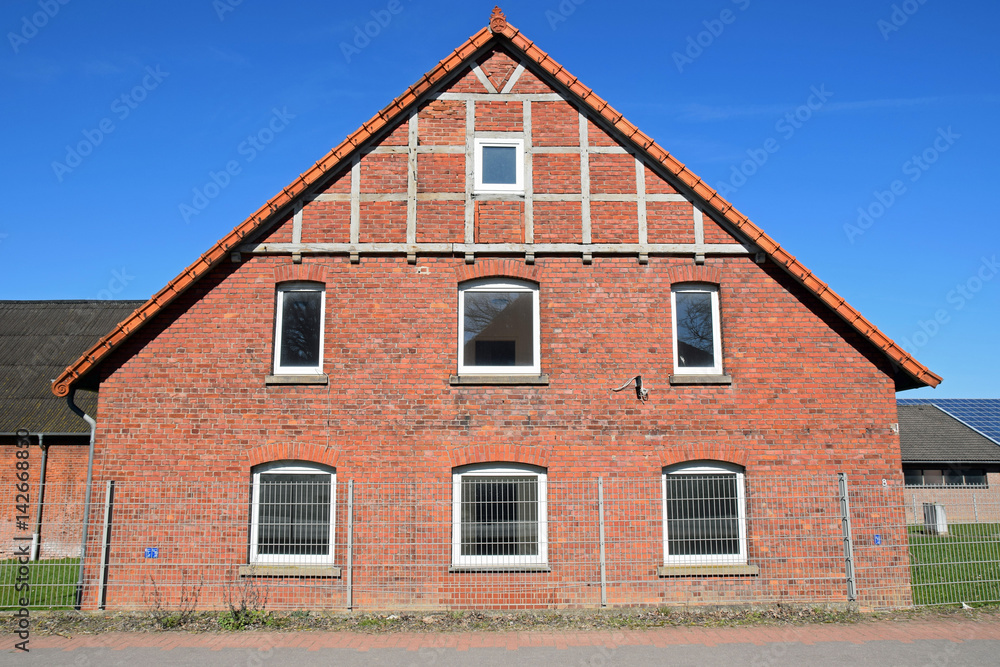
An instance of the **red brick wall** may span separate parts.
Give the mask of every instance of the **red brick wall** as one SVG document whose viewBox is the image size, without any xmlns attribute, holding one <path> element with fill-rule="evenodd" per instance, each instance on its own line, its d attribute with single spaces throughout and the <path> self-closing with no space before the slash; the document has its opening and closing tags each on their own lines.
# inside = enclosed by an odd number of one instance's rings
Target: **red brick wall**
<svg viewBox="0 0 1000 667">
<path fill-rule="evenodd" d="M 653 478 L 680 451 L 699 458 L 737 451 L 748 480 L 827 476 L 846 470 L 858 482 L 900 474 L 893 382 L 885 359 L 774 264 L 756 265 L 750 256 L 708 256 L 707 266 L 719 275 L 724 370 L 734 381 L 723 386 L 672 386 L 671 269 L 693 266 L 692 257 L 651 256 L 646 266 L 631 257 L 539 256 L 532 270 L 540 288 L 541 370 L 551 378 L 548 386 L 450 386 L 449 377 L 457 371 L 457 286 L 467 267 L 462 256 L 420 256 L 416 267 L 401 256 L 362 256 L 358 265 L 341 256 L 306 256 L 303 261 L 326 270 L 325 386 L 266 386 L 273 353 L 275 267 L 291 264 L 290 257 L 245 255 L 242 264 L 223 263 L 123 345 L 106 364 L 99 409 L 97 480 L 160 481 L 194 489 L 201 480 L 250 484 L 251 451 L 275 443 L 302 443 L 336 455 L 338 481 L 433 483 L 448 493 L 456 451 L 513 446 L 544 456 L 550 481 L 605 476 Z M 518 603 L 528 606 L 574 603 L 531 585 L 580 575 L 563 570 L 493 579 L 471 573 L 448 574 L 446 564 L 423 579 L 398 573 L 398 587 L 422 591 L 429 605 L 491 605 L 505 596 L 504 586 L 521 580 Z M 777 580 L 657 579 L 654 571 L 662 549 L 636 555 L 641 585 L 621 584 L 612 595 L 620 603 L 724 602 Z M 579 113 L 567 102 L 531 102 L 534 146 L 579 147 Z M 418 241 L 445 243 L 464 240 L 466 205 L 463 201 L 419 201 L 415 223 Z M 580 202 L 534 202 L 535 242 L 580 243 L 583 212 Z M 418 124 L 420 145 L 465 145 L 465 103 L 438 102 L 422 107 Z M 479 199 L 476 239 L 487 242 L 522 242 L 524 204 Z M 465 193 L 465 156 L 421 153 L 416 175 L 420 193 Z M 593 241 L 636 243 L 639 213 L 636 202 L 592 202 Z M 607 153 L 590 156 L 592 194 L 635 193 L 635 156 Z M 304 205 L 302 242 L 342 241 L 350 218 L 346 204 L 317 201 Z M 399 241 L 405 231 L 405 203 L 361 202 L 361 241 Z M 377 195 L 406 192 L 405 156 L 379 154 L 363 158 L 361 192 Z M 691 204 L 649 204 L 651 242 L 688 243 L 694 239 Z M 580 192 L 580 159 L 536 155 L 537 180 L 546 192 Z M 246 559 L 246 516 L 235 516 L 233 527 L 204 537 L 231 569 Z M 476 103 L 476 123 L 490 130 L 521 131 L 522 103 Z M 145 565 L 138 559 L 128 574 L 112 569 L 109 581 L 110 604 L 127 604 Z M 799 581 L 782 594 L 790 600 L 845 600 L 844 591 L 810 588 L 807 563 Z M 183 524 L 164 520 L 149 527 L 149 542 L 187 544 Z M 652 390 L 648 403 L 611 390 L 638 373 Z M 316 594 L 322 584 L 305 582 L 298 589 L 311 606 L 339 605 L 343 599 Z M 406 551 L 394 550 L 387 532 L 386 543 L 368 551 L 391 564 L 406 563 Z M 646 193 L 674 193 L 674 187 L 646 164 Z M 485 92 L 472 72 L 462 72 L 449 92 Z M 615 147 L 618 141 L 589 121 L 589 145 Z M 429 549 L 448 541 L 445 517 L 433 539 L 416 540 L 409 549 Z M 499 57 L 481 59 L 486 75 L 502 79 L 509 63 Z M 732 242 L 726 231 L 705 218 L 706 242 Z M 756 534 L 755 547 L 782 554 L 777 535 Z M 527 71 L 514 89 L 539 92 L 539 80 Z M 348 174 L 327 192 L 350 192 Z M 840 525 L 808 528 L 835 537 Z M 549 560 L 556 562 L 568 547 L 553 546 Z M 390 134 L 401 145 L 405 119 Z M 490 267 L 490 258 L 476 257 L 476 267 Z M 354 583 L 364 590 L 364 573 L 359 570 Z M 220 604 L 217 590 L 202 603 Z M 571 517 L 548 516 L 554 527 Z M 656 506 L 645 516 L 656 523 Z"/>
</svg>

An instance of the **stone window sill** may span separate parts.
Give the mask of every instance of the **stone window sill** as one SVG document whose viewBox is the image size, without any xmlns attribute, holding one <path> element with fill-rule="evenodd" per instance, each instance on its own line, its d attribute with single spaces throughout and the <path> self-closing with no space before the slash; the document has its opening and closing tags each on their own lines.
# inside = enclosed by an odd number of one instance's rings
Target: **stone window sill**
<svg viewBox="0 0 1000 667">
<path fill-rule="evenodd" d="M 265 385 L 328 385 L 329 380 L 327 374 L 311 374 L 309 375 L 269 375 L 265 376 Z"/>
<path fill-rule="evenodd" d="M 541 375 L 451 375 L 449 381 L 451 386 L 503 385 L 538 385 L 545 386 L 549 385 L 549 377 L 546 373 Z"/>
<path fill-rule="evenodd" d="M 240 565 L 239 570 L 239 576 L 284 577 L 308 577 L 341 578 L 341 568 L 333 566 L 319 565 Z"/>
<path fill-rule="evenodd" d="M 732 377 L 729 375 L 708 375 L 689 374 L 685 375 L 670 375 L 669 381 L 671 385 L 732 385 Z"/>
<path fill-rule="evenodd" d="M 682 565 L 666 565 L 657 567 L 657 576 L 662 577 L 698 577 L 721 576 L 759 576 L 759 567 L 752 565 L 735 565 L 702 565 L 698 566 Z"/>
<path fill-rule="evenodd" d="M 551 568 L 546 564 L 524 564 L 520 565 L 451 565 L 448 571 L 452 573 L 461 572 L 502 572 L 506 573 L 519 572 L 550 572 Z"/>
</svg>

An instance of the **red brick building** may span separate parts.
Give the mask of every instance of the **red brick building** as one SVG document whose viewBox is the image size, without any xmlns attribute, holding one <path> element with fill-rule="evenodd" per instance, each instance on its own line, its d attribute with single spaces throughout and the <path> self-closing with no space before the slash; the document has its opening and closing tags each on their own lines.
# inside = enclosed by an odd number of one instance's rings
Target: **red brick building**
<svg viewBox="0 0 1000 667">
<path fill-rule="evenodd" d="M 839 519 L 808 521 L 818 478 L 835 506 L 838 471 L 861 483 L 886 478 L 901 487 L 895 392 L 940 381 L 678 161 L 496 13 L 484 28 L 236 228 L 63 373 L 52 386 L 56 394 L 99 387 L 94 481 L 119 483 L 116 524 L 88 553 L 89 581 L 96 582 L 100 551 L 111 562 L 104 591 L 109 605 L 140 606 L 155 571 L 160 583 L 213 579 L 201 591 L 202 606 L 220 605 L 226 587 L 254 582 L 270 589 L 271 603 L 311 607 L 562 606 L 770 600 L 845 602 L 844 563 Z M 899 527 L 878 534 L 889 545 L 870 559 L 899 565 L 906 556 Z M 881 600 L 906 601 L 905 581 Z"/>
</svg>

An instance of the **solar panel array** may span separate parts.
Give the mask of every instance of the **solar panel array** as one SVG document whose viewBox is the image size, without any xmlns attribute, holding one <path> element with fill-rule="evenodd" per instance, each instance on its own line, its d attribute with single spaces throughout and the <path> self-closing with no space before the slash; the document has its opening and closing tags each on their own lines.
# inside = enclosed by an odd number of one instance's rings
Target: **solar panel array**
<svg viewBox="0 0 1000 667">
<path fill-rule="evenodd" d="M 987 437 L 1000 444 L 1000 399 L 897 399 L 897 405 L 910 405 L 929 404 L 934 405 Z"/>
</svg>

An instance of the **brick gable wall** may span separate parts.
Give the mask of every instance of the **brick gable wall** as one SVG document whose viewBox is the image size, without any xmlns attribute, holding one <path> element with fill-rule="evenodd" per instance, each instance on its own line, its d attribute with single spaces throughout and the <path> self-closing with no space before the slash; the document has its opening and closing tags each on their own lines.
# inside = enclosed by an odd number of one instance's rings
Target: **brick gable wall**
<svg viewBox="0 0 1000 667">
<path fill-rule="evenodd" d="M 421 255 L 413 265 L 400 253 L 362 254 L 357 264 L 335 255 L 308 255 L 301 266 L 321 266 L 326 285 L 324 386 L 265 386 L 272 367 L 276 275 L 288 273 L 293 260 L 286 254 L 244 255 L 242 262 L 220 265 L 117 351 L 102 368 L 96 480 L 246 481 L 266 452 L 303 451 L 313 461 L 335 462 L 339 479 L 449 483 L 453 466 L 495 455 L 546 465 L 549 478 L 656 476 L 664 465 L 694 458 L 717 458 L 745 465 L 747 478 L 795 475 L 810 477 L 844 471 L 861 481 L 900 476 L 892 369 L 859 336 L 780 269 L 744 254 L 709 255 L 698 275 L 710 275 L 719 286 L 724 366 L 731 386 L 670 386 L 673 371 L 670 290 L 678 276 L 694 275 L 692 256 L 651 256 L 645 265 L 632 256 L 538 256 L 529 271 L 539 285 L 542 371 L 551 379 L 547 386 L 451 386 L 448 378 L 457 371 L 457 284 L 491 258 L 479 256 L 471 266 L 457 254 Z M 695 243 L 698 215 L 667 181 L 564 100 L 470 101 L 427 101 L 416 114 L 416 172 L 409 175 L 409 120 L 390 130 L 385 140 L 302 205 L 302 243 L 348 243 L 351 233 L 351 182 L 358 193 L 358 243 L 423 243 L 642 243 Z M 467 117 L 490 131 L 522 132 L 530 114 L 534 193 L 571 193 L 567 199 L 528 202 L 465 197 Z M 725 586 L 716 581 L 666 580 L 657 599 L 662 603 L 703 590 L 706 601 L 726 601 Z M 477 590 L 476 577 L 465 573 L 465 593 L 441 593 L 441 604 L 485 604 L 498 590 Z M 507 54 L 497 53 L 478 61 L 496 86 L 512 74 Z M 611 390 L 638 373 L 652 390 L 648 403 Z M 553 90 L 527 70 L 512 88 L 516 93 L 551 95 Z M 736 244 L 730 233 L 705 216 L 702 231 L 705 243 Z M 486 93 L 472 71 L 459 74 L 446 93 Z M 842 592 L 813 592 L 802 582 L 788 598 L 842 600 Z M 266 239 L 286 243 L 293 237 L 291 217 L 266 233 Z M 245 558 L 246 534 L 219 537 L 232 545 L 232 559 Z M 407 188 L 412 177 L 418 194 L 412 230 L 408 230 Z M 430 589 L 448 579 L 446 571 L 433 581 L 409 583 Z M 110 596 L 128 595 L 111 580 Z M 548 604 L 528 596 L 525 605 Z"/>
</svg>

